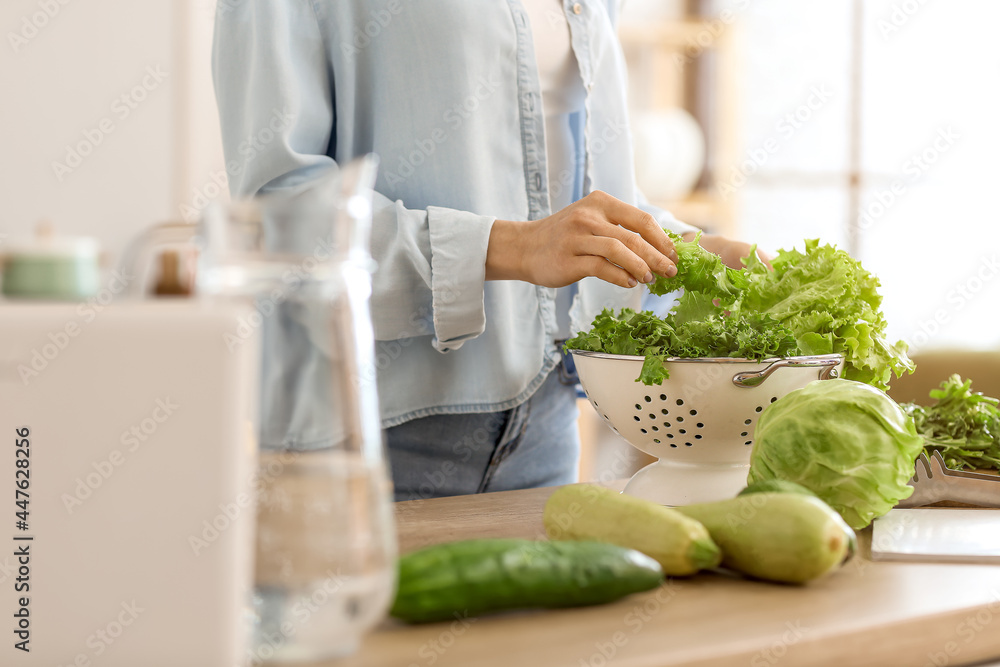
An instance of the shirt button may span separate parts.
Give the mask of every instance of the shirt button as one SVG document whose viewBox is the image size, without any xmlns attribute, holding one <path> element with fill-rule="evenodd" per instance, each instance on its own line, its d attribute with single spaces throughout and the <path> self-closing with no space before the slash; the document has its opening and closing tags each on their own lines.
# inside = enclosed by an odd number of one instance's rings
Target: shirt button
<svg viewBox="0 0 1000 667">
<path fill-rule="evenodd" d="M 575 3 L 572 8 L 572 11 L 577 15 L 581 14 L 582 10 L 582 7 L 580 3 Z"/>
<path fill-rule="evenodd" d="M 536 190 L 541 190 L 542 186 L 542 178 L 540 173 L 536 171 L 535 176 L 535 182 Z"/>
</svg>

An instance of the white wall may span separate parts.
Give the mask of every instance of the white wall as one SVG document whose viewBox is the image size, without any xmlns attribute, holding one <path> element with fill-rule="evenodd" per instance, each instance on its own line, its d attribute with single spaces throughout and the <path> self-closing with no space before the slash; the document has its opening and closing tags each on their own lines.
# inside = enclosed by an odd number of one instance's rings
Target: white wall
<svg viewBox="0 0 1000 667">
<path fill-rule="evenodd" d="M 62 234 L 97 236 L 112 255 L 117 254 L 132 235 L 148 225 L 181 218 L 180 204 L 193 202 L 195 191 L 204 190 L 213 169 L 223 165 L 209 66 L 213 2 L 202 0 L 6 0 L 0 7 L 0 77 L 6 97 L 0 108 L 0 202 L 0 232 L 13 238 L 30 234 L 39 219 L 50 219 Z M 78 162 L 67 154 L 72 149 L 86 154 Z M 69 161 L 67 170 L 54 166 Z"/>
</svg>

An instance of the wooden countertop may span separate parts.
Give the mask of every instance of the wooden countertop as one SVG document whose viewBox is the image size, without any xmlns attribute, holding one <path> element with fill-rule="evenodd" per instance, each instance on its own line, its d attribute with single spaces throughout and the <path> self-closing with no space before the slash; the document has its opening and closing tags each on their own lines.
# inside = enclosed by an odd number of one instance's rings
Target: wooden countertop
<svg viewBox="0 0 1000 667">
<path fill-rule="evenodd" d="M 1000 567 L 873 562 L 867 558 L 871 531 L 862 531 L 860 557 L 835 574 L 804 587 L 780 586 L 709 573 L 686 579 L 668 579 L 661 588 L 606 605 L 578 609 L 523 612 L 411 627 L 389 620 L 367 637 L 357 655 L 327 665 L 339 667 L 563 667 L 640 667 L 749 665 L 753 667 L 827 665 L 862 667 L 967 665 L 1000 656 Z M 478 537 L 543 537 L 542 509 L 552 488 L 397 503 L 396 510 L 401 552 L 436 543 Z"/>
</svg>

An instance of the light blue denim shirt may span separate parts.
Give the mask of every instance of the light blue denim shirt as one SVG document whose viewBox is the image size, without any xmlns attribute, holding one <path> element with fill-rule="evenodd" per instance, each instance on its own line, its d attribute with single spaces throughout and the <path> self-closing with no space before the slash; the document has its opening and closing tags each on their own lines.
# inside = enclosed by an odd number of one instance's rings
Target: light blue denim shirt
<svg viewBox="0 0 1000 667">
<path fill-rule="evenodd" d="M 376 340 L 377 378 L 384 428 L 426 415 L 505 410 L 527 400 L 556 364 L 554 290 L 517 281 L 485 281 L 485 256 L 494 219 L 533 220 L 550 214 L 540 87 L 528 17 L 520 0 L 219 0 L 213 66 L 232 195 L 247 196 L 294 186 L 366 152 L 380 155 L 371 249 L 378 266 L 373 279 L 372 314 Z M 650 212 L 666 227 L 682 232 L 691 229 L 664 211 L 650 206 L 636 189 L 626 103 L 626 72 L 614 25 L 617 4 L 612 0 L 563 0 L 573 47 L 587 95 L 584 109 L 572 119 L 581 165 L 559 187 L 573 187 L 577 197 L 598 189 Z M 625 290 L 592 278 L 581 281 L 570 316 L 574 329 L 586 328 L 602 307 L 638 306 L 644 287 Z"/>
</svg>

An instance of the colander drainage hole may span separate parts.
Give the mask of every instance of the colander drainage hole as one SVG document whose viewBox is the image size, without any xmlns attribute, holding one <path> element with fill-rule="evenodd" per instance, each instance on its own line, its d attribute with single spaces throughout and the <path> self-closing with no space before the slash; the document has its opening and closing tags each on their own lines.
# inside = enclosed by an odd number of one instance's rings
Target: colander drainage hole
<svg viewBox="0 0 1000 667">
<path fill-rule="evenodd" d="M 749 440 L 745 442 L 745 445 L 752 445 L 752 441 Z"/>
<path fill-rule="evenodd" d="M 693 409 L 690 410 L 690 415 L 692 416 L 696 416 L 697 414 L 697 410 Z"/>
<path fill-rule="evenodd" d="M 677 444 L 673 443 L 670 443 L 670 447 L 673 448 L 677 448 Z"/>
<path fill-rule="evenodd" d="M 634 416 L 634 420 L 638 422 L 640 421 L 640 417 L 638 416 Z"/>
<path fill-rule="evenodd" d="M 661 394 L 659 398 L 660 398 L 661 401 L 665 401 L 667 400 L 667 396 L 665 394 Z"/>
<path fill-rule="evenodd" d="M 653 413 L 649 413 L 649 418 L 652 420 L 656 418 L 654 414 Z"/>
<path fill-rule="evenodd" d="M 653 440 L 655 444 L 656 442 L 658 445 L 661 441 L 661 440 L 657 438 Z"/>
<path fill-rule="evenodd" d="M 643 429 L 640 429 L 642 434 L 647 434 L 648 432 L 645 428 L 641 428 Z"/>
<path fill-rule="evenodd" d="M 743 432 L 742 431 L 740 435 L 743 437 L 747 437 L 748 436 L 748 432 L 746 431 Z"/>
<path fill-rule="evenodd" d="M 651 400 L 652 400 L 650 396 L 646 395 L 644 398 L 647 403 L 651 402 Z"/>
<path fill-rule="evenodd" d="M 674 435 L 671 433 L 667 433 L 667 438 L 672 439 L 674 438 Z"/>
<path fill-rule="evenodd" d="M 659 429 L 656 425 L 652 426 L 652 430 L 655 431 L 659 431 Z"/>
<path fill-rule="evenodd" d="M 757 406 L 755 410 L 759 413 L 763 410 L 763 407 L 761 406 Z"/>
<path fill-rule="evenodd" d="M 752 420 L 750 419 L 746 419 L 744 423 L 747 425 L 751 424 L 752 422 Z"/>
<path fill-rule="evenodd" d="M 663 424 L 664 428 L 671 428 L 671 424 L 672 423 L 664 421 Z"/>
<path fill-rule="evenodd" d="M 675 419 L 675 421 L 679 422 L 683 422 L 684 420 L 682 416 L 677 416 Z"/>
<path fill-rule="evenodd" d="M 696 425 L 697 428 L 703 428 L 704 426 L 704 424 L 700 422 L 699 421 Z"/>
<path fill-rule="evenodd" d="M 642 409 L 641 405 L 637 403 L 636 405 L 635 403 L 635 407 L 637 410 L 641 410 Z"/>
<path fill-rule="evenodd" d="M 697 434 L 693 436 L 695 437 L 693 438 L 698 439 L 702 439 L 703 436 L 701 434 Z"/>
<path fill-rule="evenodd" d="M 605 414 L 603 414 L 604 419 L 610 421 L 607 415 Z"/>
<path fill-rule="evenodd" d="M 777 398 L 778 397 L 771 397 L 770 402 L 772 403 L 776 402 Z"/>
<path fill-rule="evenodd" d="M 680 406 L 684 404 L 684 401 L 681 399 L 677 399 L 676 402 L 677 405 Z"/>
<path fill-rule="evenodd" d="M 661 413 L 664 415 L 668 415 L 669 413 L 667 409 L 661 409 Z"/>
<path fill-rule="evenodd" d="M 679 432 L 681 434 L 686 434 L 686 430 L 684 429 L 679 429 L 678 433 Z"/>
<path fill-rule="evenodd" d="M 685 442 L 685 446 L 686 446 L 690 447 L 694 445 L 690 442 Z"/>
</svg>

